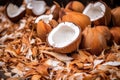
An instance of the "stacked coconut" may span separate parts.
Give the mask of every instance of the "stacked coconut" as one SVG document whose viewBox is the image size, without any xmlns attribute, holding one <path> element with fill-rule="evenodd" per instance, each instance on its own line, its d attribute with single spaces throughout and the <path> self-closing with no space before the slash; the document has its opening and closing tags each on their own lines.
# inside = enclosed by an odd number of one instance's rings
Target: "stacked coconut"
<svg viewBox="0 0 120 80">
<path fill-rule="evenodd" d="M 97 1 L 93 3 L 92 2 L 90 3 L 85 7 L 81 2 L 75 1 L 71 1 L 64 7 L 60 7 L 58 3 L 54 2 L 53 6 L 50 7 L 46 5 L 46 2 L 42 0 L 30 0 L 25 2 L 19 7 L 11 3 L 7 5 L 6 9 L 6 13 L 8 17 L 11 21 L 16 22 L 20 20 L 23 16 L 35 16 L 36 18 L 34 24 L 36 28 L 37 35 L 39 36 L 41 40 L 48 43 L 48 45 L 52 47 L 54 51 L 62 53 L 70 53 L 77 50 L 78 49 L 84 49 L 88 51 L 92 54 L 99 55 L 104 49 L 108 48 L 112 41 L 113 42 L 114 40 L 115 43 L 120 44 L 120 19 L 119 20 L 120 14 L 119 15 L 120 8 L 118 7 L 112 10 L 103 2 L 101 1 Z M 112 25 L 112 28 L 109 28 L 109 25 Z M 112 22 L 113 24 L 113 25 L 111 24 Z"/>
</svg>

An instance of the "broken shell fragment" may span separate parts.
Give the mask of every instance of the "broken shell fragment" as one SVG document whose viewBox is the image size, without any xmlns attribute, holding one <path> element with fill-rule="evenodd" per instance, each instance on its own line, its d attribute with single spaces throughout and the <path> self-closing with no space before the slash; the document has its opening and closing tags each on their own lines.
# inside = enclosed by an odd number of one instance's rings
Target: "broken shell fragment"
<svg viewBox="0 0 120 80">
<path fill-rule="evenodd" d="M 110 24 L 111 18 L 111 11 L 109 7 L 103 2 L 101 1 L 100 1 L 93 3 L 89 3 L 88 6 L 87 5 L 83 12 L 83 14 L 84 14 L 90 17 L 90 19 L 93 23 L 95 25 L 106 25 L 106 26 Z"/>
<path fill-rule="evenodd" d="M 59 24 L 49 33 L 47 40 L 48 44 L 52 47 L 53 47 L 56 52 L 65 53 L 69 53 L 75 51 L 78 47 L 81 41 L 81 28 L 70 22 L 63 22 Z"/>
<path fill-rule="evenodd" d="M 45 13 L 48 14 L 52 14 L 53 15 L 53 19 L 58 20 L 59 16 L 59 13 L 60 9 L 61 9 L 59 4 L 55 2 L 54 1 L 54 5 Z"/>
<path fill-rule="evenodd" d="M 24 15 L 25 17 L 25 12 L 26 12 L 24 4 L 23 6 L 22 4 L 19 8 L 18 6 L 11 3 L 9 3 L 6 7 L 6 14 L 9 19 L 13 22 L 16 22 L 20 20 Z"/>
</svg>

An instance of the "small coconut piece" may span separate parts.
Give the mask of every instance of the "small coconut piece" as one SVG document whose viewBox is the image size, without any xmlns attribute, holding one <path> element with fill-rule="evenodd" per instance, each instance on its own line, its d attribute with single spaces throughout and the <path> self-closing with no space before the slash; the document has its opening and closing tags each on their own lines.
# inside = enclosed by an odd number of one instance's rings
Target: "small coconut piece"
<svg viewBox="0 0 120 80">
<path fill-rule="evenodd" d="M 53 19 L 53 15 L 51 14 L 47 15 L 40 15 L 40 16 L 36 18 L 35 23 L 37 23 L 41 20 L 42 20 L 46 23 L 50 23 L 48 22 Z"/>
<path fill-rule="evenodd" d="M 81 2 L 77 1 L 71 1 L 66 5 L 65 9 L 72 10 L 72 11 L 81 12 L 82 14 L 82 10 L 83 11 L 85 7 L 84 6 Z"/>
<path fill-rule="evenodd" d="M 51 30 L 51 26 L 43 21 L 44 20 L 42 20 L 37 23 L 37 27 L 36 30 L 37 28 L 37 33 L 40 38 L 42 41 L 46 41 L 46 37 L 47 35 Z"/>
<path fill-rule="evenodd" d="M 111 10 L 113 23 L 114 26 L 120 26 L 120 7 L 117 7 Z"/>
<path fill-rule="evenodd" d="M 88 27 L 86 26 L 91 25 L 91 22 L 89 17 L 81 13 L 76 12 L 72 11 L 68 12 L 70 11 L 66 12 L 62 17 L 61 19 L 64 23 L 66 21 L 71 22 L 77 25 L 83 30 L 86 28 L 84 27 Z"/>
<path fill-rule="evenodd" d="M 80 46 L 84 49 L 86 49 L 93 54 L 97 55 L 101 54 L 102 51 L 107 48 L 108 44 L 109 41 L 110 43 L 111 38 L 111 34 L 109 29 L 105 26 L 98 26 L 91 28 L 92 27 L 87 27 L 82 33 L 83 36 L 82 41 Z"/>
<path fill-rule="evenodd" d="M 30 1 L 28 4 L 27 2 L 26 10 L 26 14 L 29 15 L 33 15 L 32 9 L 33 7 L 32 8 L 32 3 Z"/>
<path fill-rule="evenodd" d="M 34 15 L 39 15 L 43 14 L 46 10 L 47 9 L 46 4 L 47 3 L 43 0 L 33 0 L 31 1 L 32 7 L 32 11 Z"/>
<path fill-rule="evenodd" d="M 45 13 L 48 14 L 52 14 L 53 15 L 53 19 L 58 20 L 59 16 L 59 12 L 61 8 L 60 9 L 60 5 L 56 2 L 54 2 L 54 5 Z"/>
<path fill-rule="evenodd" d="M 94 3 L 89 3 L 84 10 L 83 13 L 84 14 L 90 17 L 90 19 L 93 23 L 95 25 L 106 25 L 106 26 L 110 24 L 111 18 L 111 11 L 109 7 L 103 2 L 102 1 L 98 1 Z"/>
<path fill-rule="evenodd" d="M 70 22 L 63 22 L 59 24 L 49 33 L 47 40 L 48 44 L 53 47 L 56 52 L 65 53 L 69 53 L 75 51 L 78 47 L 81 41 L 81 28 Z"/>
<path fill-rule="evenodd" d="M 16 22 L 20 20 L 24 15 L 25 17 L 25 10 L 26 12 L 25 7 L 26 6 L 22 5 L 19 7 L 18 6 L 11 3 L 9 3 L 6 7 L 6 14 L 9 19 L 13 22 Z"/>
<path fill-rule="evenodd" d="M 120 45 L 120 27 L 113 27 L 110 29 L 110 33 L 111 32 L 114 39 L 112 40 L 114 40 L 116 44 Z"/>
</svg>

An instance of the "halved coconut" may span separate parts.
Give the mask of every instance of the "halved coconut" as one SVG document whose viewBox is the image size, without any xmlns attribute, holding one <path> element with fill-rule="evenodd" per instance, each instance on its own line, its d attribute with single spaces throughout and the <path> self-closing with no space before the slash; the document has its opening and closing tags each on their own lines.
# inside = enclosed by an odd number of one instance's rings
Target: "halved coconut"
<svg viewBox="0 0 120 80">
<path fill-rule="evenodd" d="M 53 47 L 56 52 L 65 53 L 69 53 L 76 50 L 78 47 L 81 41 L 81 28 L 80 28 L 74 24 L 70 22 L 63 22 L 59 24 L 58 23 L 57 27 L 54 28 L 49 34 L 47 40 L 49 45 Z"/>
<path fill-rule="evenodd" d="M 11 21 L 16 22 L 20 20 L 25 14 L 25 10 L 26 12 L 25 7 L 26 6 L 22 5 L 19 7 L 18 6 L 11 3 L 9 3 L 6 8 L 6 13 L 8 17 Z"/>
<path fill-rule="evenodd" d="M 103 2 L 99 1 L 94 3 L 89 3 L 88 6 L 87 5 L 83 12 L 83 14 L 84 14 L 90 17 L 90 19 L 94 24 L 95 25 L 109 25 L 109 24 L 111 20 L 111 13 L 110 8 Z"/>
<path fill-rule="evenodd" d="M 32 3 L 32 11 L 35 15 L 39 15 L 43 14 L 46 10 L 46 2 L 43 0 L 32 0 L 31 5 Z"/>
</svg>

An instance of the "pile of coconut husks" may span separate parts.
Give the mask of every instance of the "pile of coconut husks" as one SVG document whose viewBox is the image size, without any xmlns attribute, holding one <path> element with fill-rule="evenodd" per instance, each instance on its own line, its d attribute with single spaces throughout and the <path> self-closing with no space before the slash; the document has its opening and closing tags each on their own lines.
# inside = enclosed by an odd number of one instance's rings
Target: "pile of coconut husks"
<svg viewBox="0 0 120 80">
<path fill-rule="evenodd" d="M 97 6 L 101 6 L 103 10 L 100 14 L 99 12 L 100 10 L 99 8 L 101 7 L 97 7 L 98 11 L 96 12 L 97 16 L 94 16 L 89 9 L 87 12 L 87 8 L 84 12 L 85 13 L 89 16 L 96 19 L 89 19 L 89 17 L 83 17 L 87 15 L 80 14 L 80 17 L 76 17 L 75 15 L 79 15 L 83 10 L 85 6 L 81 4 L 76 2 L 73 6 L 69 5 L 68 5 L 65 10 L 64 8 L 60 8 L 56 2 L 53 2 L 56 4 L 52 7 L 47 7 L 45 11 L 44 9 L 46 5 L 44 2 L 41 2 L 43 7 L 35 6 L 38 8 L 37 9 L 41 8 L 42 10 L 40 14 L 38 10 L 34 10 L 32 5 L 32 9 L 29 3 L 29 2 L 24 3 L 24 1 L 23 6 L 29 6 L 29 10 L 28 8 L 25 13 L 18 18 L 18 14 L 21 14 L 21 12 L 16 13 L 13 9 L 19 9 L 15 6 L 17 5 L 9 4 L 9 6 L 1 6 L 0 9 L 0 80 L 120 80 L 120 32 L 120 28 L 117 34 L 111 36 L 109 32 L 110 28 L 108 27 L 100 30 L 100 21 L 99 17 L 104 16 L 109 13 L 109 11 L 105 12 L 106 5 L 104 6 L 103 7 L 102 2 L 98 2 Z M 67 15 L 73 17 L 73 21 L 75 28 L 79 29 L 76 26 L 81 26 L 80 30 L 78 31 L 75 30 L 66 23 L 66 25 L 63 24 L 62 30 L 60 26 L 60 32 L 57 28 L 58 33 L 52 30 L 55 28 L 62 22 L 72 20 L 71 18 L 64 19 L 62 20 L 63 15 Z M 65 32 L 68 36 L 73 35 L 70 39 L 73 37 L 75 33 L 80 34 L 77 38 L 75 37 L 74 41 L 68 42 L 75 48 L 73 51 L 71 46 L 70 48 L 66 41 L 64 44 L 64 40 L 68 40 L 59 38 L 60 37 L 64 38 L 63 35 L 59 35 L 65 30 Z M 46 40 L 45 40 L 50 35 L 48 34 L 53 31 L 52 38 L 56 40 L 56 42 L 52 46 L 52 41 Z M 102 25 L 107 26 L 112 22 L 107 18 L 105 16 L 105 22 L 102 18 Z M 94 25 L 95 27 L 99 26 L 99 27 L 94 29 L 90 32 L 91 28 L 95 28 L 89 26 L 88 29 L 83 29 L 89 24 Z M 106 45 L 109 40 L 113 40 L 110 46 Z M 115 15 L 120 17 L 120 14 L 116 14 L 120 12 L 120 8 L 119 11 L 117 9 Z M 53 15 L 51 23 L 50 24 L 49 19 L 51 20 L 50 14 L 54 14 Z M 118 22 L 119 24 L 118 19 L 111 25 L 116 25 Z M 82 18 L 83 22 L 79 25 L 79 21 L 82 22 L 82 21 L 77 18 Z M 94 46 L 90 49 L 86 42 L 92 46 L 93 45 Z M 51 26 L 50 31 L 49 32 L 49 28 L 48 28 L 44 25 Z M 80 9 L 74 6 L 80 5 Z M 89 35 L 86 41 L 85 35 Z M 93 39 L 93 42 L 88 42 L 92 40 L 88 40 L 89 39 Z M 103 42 L 102 40 L 98 41 L 102 36 Z M 96 8 L 91 8 L 92 11 Z M 81 49 L 81 46 L 82 43 L 84 43 L 82 47 Z M 88 34 L 87 32 L 83 30 L 88 30 Z M 20 9 L 24 10 L 24 7 Z M 63 27 L 66 27 L 67 25 L 68 29 Z M 45 16 L 46 14 L 50 16 Z M 92 33 L 96 33 L 94 34 L 92 36 Z M 33 3 L 35 7 L 34 3 L 38 3 L 36 2 Z M 72 8 L 69 8 L 69 6 L 72 7 Z M 38 27 L 38 26 L 42 26 L 43 27 Z M 68 51 L 69 52 L 65 52 L 63 51 Z M 76 21 L 74 20 L 78 20 L 78 22 Z M 118 28 L 117 30 L 114 32 L 117 32 Z M 68 34 L 70 31 L 70 35 Z M 63 41 L 63 45 L 62 43 L 61 41 Z M 105 36 L 101 35 L 104 34 Z M 73 10 L 73 12 L 70 11 Z M 102 41 L 102 43 L 99 42 Z M 93 4 L 89 5 L 90 6 Z M 39 16 L 44 16 L 42 17 Z M 111 17 L 110 15 L 109 18 Z M 85 20 L 86 22 L 83 21 Z M 53 34 L 58 34 L 56 35 Z M 108 37 L 113 37 L 111 38 Z M 97 38 L 95 39 L 92 38 Z M 94 44 L 99 44 L 97 45 Z M 62 45 L 62 50 L 61 48 Z"/>
</svg>

